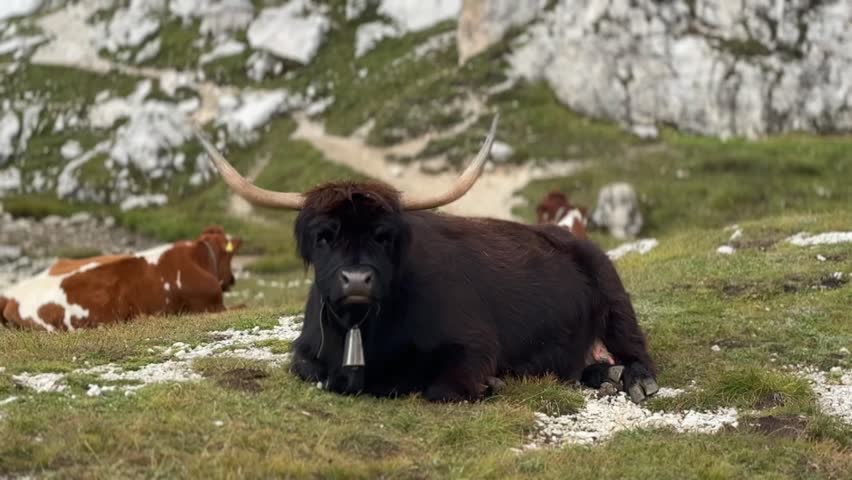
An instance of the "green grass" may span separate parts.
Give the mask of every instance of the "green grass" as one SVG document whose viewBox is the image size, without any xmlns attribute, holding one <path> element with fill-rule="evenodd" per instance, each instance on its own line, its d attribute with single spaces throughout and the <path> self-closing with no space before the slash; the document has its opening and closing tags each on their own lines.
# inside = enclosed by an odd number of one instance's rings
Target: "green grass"
<svg viewBox="0 0 852 480">
<path fill-rule="evenodd" d="M 111 328 L 68 335 L 2 331 L 0 335 L 0 398 L 17 394 L 21 399 L 1 408 L 0 471 L 75 478 L 152 477 L 198 477 L 491 478 L 844 478 L 852 464 L 852 429 L 819 411 L 809 384 L 780 367 L 795 364 L 852 367 L 852 359 L 837 352 L 852 342 L 852 324 L 848 315 L 849 283 L 832 289 L 809 288 L 827 272 L 852 270 L 852 262 L 846 245 L 800 248 L 777 240 L 802 229 L 815 232 L 840 229 L 852 223 L 852 212 L 840 210 L 832 214 L 790 215 L 743 222 L 743 247 L 731 256 L 719 256 L 714 249 L 731 234 L 718 228 L 686 228 L 660 237 L 660 246 L 643 256 L 632 254 L 617 262 L 661 371 L 660 385 L 688 389 L 681 397 L 651 400 L 650 408 L 663 411 L 738 407 L 742 416 L 740 426 L 712 435 L 680 434 L 667 431 L 627 431 L 603 445 L 517 453 L 510 451 L 524 444 L 533 424 L 533 412 L 568 414 L 583 406 L 580 390 L 551 379 L 508 379 L 508 387 L 497 396 L 476 404 L 432 405 L 416 397 L 393 400 L 337 396 L 296 380 L 282 367 L 231 358 L 207 358 L 194 364 L 202 382 L 145 387 L 134 396 L 110 395 L 92 399 L 83 394 L 90 379 L 74 374 L 67 381 L 75 398 L 58 394 L 31 395 L 12 387 L 11 375 L 23 372 L 69 371 L 88 364 L 115 362 L 131 368 L 159 359 L 152 349 L 179 341 L 192 345 L 209 340 L 206 332 L 228 328 L 269 327 L 280 314 L 300 311 L 308 287 L 282 288 L 269 283 L 303 279 L 303 272 L 266 274 L 239 281 L 229 304 L 247 303 L 250 308 L 221 314 L 173 318 L 151 318 Z M 287 342 L 271 341 L 258 344 L 282 354 L 290 350 Z M 794 287 L 783 288 L 791 277 L 800 278 Z M 825 263 L 815 259 L 817 252 L 829 258 Z"/>
<path fill-rule="evenodd" d="M 756 219 L 778 214 L 830 212 L 852 201 L 852 136 L 821 137 L 793 134 L 753 142 L 742 140 L 723 141 L 665 131 L 660 140 L 650 144 L 622 149 L 620 154 L 595 156 L 590 159 L 585 169 L 571 177 L 533 182 L 521 194 L 530 202 L 516 211 L 519 215 L 532 219 L 536 203 L 549 191 L 554 189 L 566 192 L 577 204 L 594 207 L 599 189 L 609 182 L 624 181 L 631 183 L 639 193 L 645 224 L 642 235 L 653 236 L 699 226 L 722 226 L 746 219 Z"/>
</svg>

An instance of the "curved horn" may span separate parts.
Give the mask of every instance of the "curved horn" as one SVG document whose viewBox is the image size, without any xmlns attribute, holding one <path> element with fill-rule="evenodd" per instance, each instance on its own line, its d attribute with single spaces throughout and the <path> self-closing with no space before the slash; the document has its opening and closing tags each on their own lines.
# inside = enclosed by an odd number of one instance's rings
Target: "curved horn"
<svg viewBox="0 0 852 480">
<path fill-rule="evenodd" d="M 299 210 L 304 206 L 304 198 L 301 193 L 279 192 L 263 189 L 256 186 L 239 174 L 223 156 L 198 129 L 194 129 L 196 137 L 197 137 L 225 182 L 232 191 L 251 203 L 260 206 Z"/>
<path fill-rule="evenodd" d="M 453 185 L 448 191 L 434 196 L 419 198 L 403 194 L 401 201 L 401 207 L 405 210 L 420 210 L 436 208 L 451 203 L 460 198 L 469 191 L 481 174 L 485 165 L 495 138 L 496 130 L 499 118 L 499 113 L 494 118 L 488 135 L 483 145 L 477 155 L 466 169 L 458 178 Z"/>
</svg>

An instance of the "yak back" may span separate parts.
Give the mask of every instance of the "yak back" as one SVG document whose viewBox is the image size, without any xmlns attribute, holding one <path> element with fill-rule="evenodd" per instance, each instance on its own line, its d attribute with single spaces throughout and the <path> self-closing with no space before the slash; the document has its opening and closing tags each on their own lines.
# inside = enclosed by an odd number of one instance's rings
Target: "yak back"
<svg viewBox="0 0 852 480">
<path fill-rule="evenodd" d="M 582 368 L 584 354 L 593 341 L 604 330 L 605 304 L 600 283 L 619 282 L 614 269 L 605 254 L 589 241 L 578 239 L 553 225 L 531 226 L 502 220 L 457 217 L 426 212 L 408 212 L 401 214 L 411 230 L 412 243 L 401 265 L 393 304 L 394 322 L 407 331 L 418 348 L 427 351 L 448 344 L 457 344 L 469 348 L 500 352 L 500 357 L 492 359 L 502 372 L 539 356 L 548 356 L 547 349 L 557 349 L 562 357 L 566 352 L 577 352 L 571 367 Z"/>
</svg>

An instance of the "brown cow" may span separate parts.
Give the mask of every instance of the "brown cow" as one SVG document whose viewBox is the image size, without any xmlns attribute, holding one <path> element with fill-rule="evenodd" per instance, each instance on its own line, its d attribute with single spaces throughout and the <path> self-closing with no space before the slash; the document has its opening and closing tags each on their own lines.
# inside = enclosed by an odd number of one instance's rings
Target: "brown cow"
<svg viewBox="0 0 852 480">
<path fill-rule="evenodd" d="M 586 228 L 588 223 L 587 208 L 574 206 L 569 201 L 566 195 L 557 191 L 552 191 L 546 195 L 544 199 L 538 205 L 536 210 L 538 224 L 554 224 L 567 229 L 574 235 L 579 238 L 587 238 Z"/>
<path fill-rule="evenodd" d="M 228 236 L 221 227 L 208 227 L 196 241 L 185 241 L 165 245 L 134 254 L 92 257 L 85 259 L 60 259 L 47 270 L 37 276 L 16 284 L 0 296 L 0 323 L 10 327 L 56 331 L 70 331 L 124 321 L 146 314 L 171 314 L 193 312 L 214 312 L 224 310 L 223 295 L 235 282 L 231 269 L 231 259 L 241 244 L 241 239 Z"/>
</svg>

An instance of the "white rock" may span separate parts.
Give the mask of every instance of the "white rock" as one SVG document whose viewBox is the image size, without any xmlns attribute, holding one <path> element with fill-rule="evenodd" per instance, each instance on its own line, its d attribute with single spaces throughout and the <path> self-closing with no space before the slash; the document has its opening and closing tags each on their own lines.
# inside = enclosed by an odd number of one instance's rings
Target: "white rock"
<svg viewBox="0 0 852 480">
<path fill-rule="evenodd" d="M 247 90 L 238 97 L 223 97 L 220 102 L 220 114 L 216 122 L 225 125 L 232 136 L 236 136 L 256 130 L 270 121 L 274 115 L 284 110 L 288 103 L 288 93 L 284 90 L 259 91 Z"/>
<path fill-rule="evenodd" d="M 510 159 L 514 153 L 514 149 L 506 143 L 499 141 L 494 141 L 492 145 L 491 153 L 491 157 L 494 161 L 499 162 L 504 162 Z"/>
<path fill-rule="evenodd" d="M 19 191 L 22 184 L 22 179 L 20 170 L 15 167 L 11 167 L 4 170 L 0 170 L 0 196 L 1 196 L 7 193 Z"/>
<path fill-rule="evenodd" d="M 82 146 L 78 141 L 74 140 L 68 140 L 60 149 L 60 153 L 63 158 L 67 160 L 78 157 L 82 154 Z"/>
<path fill-rule="evenodd" d="M 151 40 L 144 45 L 136 54 L 134 61 L 137 64 L 143 63 L 153 59 L 159 55 L 161 46 L 161 39 L 158 37 Z"/>
<path fill-rule="evenodd" d="M 18 152 L 25 152 L 27 148 L 28 142 L 31 136 L 38 124 L 39 118 L 43 105 L 39 104 L 30 104 L 23 110 L 20 135 L 18 142 Z"/>
<path fill-rule="evenodd" d="M 102 142 L 86 153 L 66 164 L 57 178 L 56 194 L 60 198 L 65 198 L 71 196 L 78 191 L 79 185 L 77 177 L 77 172 L 82 165 L 99 155 L 107 152 L 110 146 L 110 142 Z"/>
<path fill-rule="evenodd" d="M 345 16 L 347 20 L 353 20 L 359 18 L 364 12 L 368 6 L 371 0 L 347 0 L 345 7 Z"/>
<path fill-rule="evenodd" d="M 730 255 L 734 253 L 735 253 L 735 251 L 734 247 L 727 245 L 723 245 L 717 248 L 717 253 L 725 255 Z"/>
<path fill-rule="evenodd" d="M 205 0 L 172 0 L 169 6 L 170 11 L 176 16 L 183 18 L 187 23 L 193 19 L 200 19 L 201 23 L 199 29 L 202 34 L 215 38 L 225 34 L 244 31 L 254 18 L 254 7 L 251 0 L 219 0 L 215 1 Z"/>
<path fill-rule="evenodd" d="M 809 380 L 812 388 L 817 397 L 818 404 L 826 413 L 836 416 L 845 423 L 852 425 L 852 371 L 845 370 L 836 371 L 831 377 L 825 373 L 811 368 L 806 368 L 798 373 Z"/>
<path fill-rule="evenodd" d="M 356 32 L 355 51 L 355 57 L 357 58 L 362 56 L 374 48 L 382 40 L 388 38 L 394 38 L 400 36 L 401 32 L 393 25 L 379 21 L 365 23 L 359 26 Z"/>
<path fill-rule="evenodd" d="M 852 242 L 852 232 L 830 232 L 814 235 L 803 232 L 788 238 L 786 242 L 799 246 L 829 245 L 833 244 L 848 243 Z"/>
<path fill-rule="evenodd" d="M 415 32 L 429 28 L 441 22 L 455 19 L 461 10 L 462 0 L 382 0 L 378 10 L 379 14 L 389 17 L 404 32 Z"/>
<path fill-rule="evenodd" d="M 636 253 L 643 255 L 647 253 L 657 246 L 659 242 L 655 239 L 643 239 L 638 241 L 624 244 L 614 249 L 607 251 L 607 255 L 613 260 L 616 260 L 630 253 Z"/>
<path fill-rule="evenodd" d="M 160 22 L 155 13 L 158 9 L 158 0 L 132 0 L 127 8 L 119 8 L 108 22 L 98 24 L 93 31 L 92 42 L 97 46 L 110 52 L 115 53 L 122 49 L 137 47 L 160 30 Z"/>
<path fill-rule="evenodd" d="M 639 207 L 638 195 L 630 184 L 623 182 L 607 184 L 600 190 L 596 206 L 592 214 L 591 219 L 594 224 L 601 227 L 606 227 L 611 235 L 620 239 L 634 237 L 641 231 L 643 220 Z"/>
<path fill-rule="evenodd" d="M 470 58 L 480 53 L 501 40 L 504 34 L 511 28 L 527 24 L 539 15 L 547 4 L 547 0 L 468 0 L 463 2 L 459 16 L 457 32 L 457 42 L 460 63 L 464 63 Z"/>
<path fill-rule="evenodd" d="M 714 345 L 710 348 L 712 352 L 719 352 L 721 351 L 721 347 L 718 345 Z"/>
<path fill-rule="evenodd" d="M 245 51 L 246 47 L 242 42 L 231 40 L 216 45 L 210 52 L 203 54 L 199 57 L 199 63 L 203 65 L 219 59 L 241 54 Z"/>
<path fill-rule="evenodd" d="M 9 110 L 4 112 L 0 118 L 0 167 L 15 153 L 15 141 L 20 131 L 21 125 L 17 116 L 14 112 Z"/>
<path fill-rule="evenodd" d="M 66 375 L 59 373 L 43 373 L 39 374 L 22 373 L 22 374 L 13 376 L 12 379 L 17 385 L 31 389 L 38 393 L 57 392 L 65 391 L 67 387 L 64 382 Z"/>
<path fill-rule="evenodd" d="M 122 201 L 119 208 L 123 211 L 127 211 L 142 208 L 148 208 L 154 206 L 160 206 L 165 205 L 168 201 L 168 197 L 164 194 L 149 194 L 145 195 L 135 195 L 129 196 Z"/>
<path fill-rule="evenodd" d="M 681 412 L 653 412 L 629 401 L 624 393 L 599 399 L 587 392 L 585 406 L 578 413 L 556 417 L 552 417 L 542 413 L 535 413 L 537 432 L 533 433 L 525 449 L 534 449 L 549 445 L 556 446 L 567 444 L 592 444 L 606 441 L 617 433 L 625 430 L 642 429 L 669 428 L 681 433 L 716 433 L 727 425 L 738 426 L 738 412 L 734 409 L 718 409 L 714 411 L 702 412 L 688 410 Z"/>
<path fill-rule="evenodd" d="M 3 0 L 0 3 L 0 22 L 10 18 L 28 16 L 38 11 L 42 7 L 43 0 Z"/>
<path fill-rule="evenodd" d="M 100 397 L 104 393 L 116 390 L 116 386 L 101 386 L 94 384 L 89 384 L 87 390 L 86 395 L 90 397 Z"/>
<path fill-rule="evenodd" d="M 263 9 L 260 14 L 251 24 L 247 32 L 248 41 L 252 48 L 264 50 L 279 57 L 305 64 L 309 63 L 317 53 L 326 33 L 330 27 L 330 23 L 327 17 L 319 12 L 310 0 L 291 0 L 283 6 Z"/>
<path fill-rule="evenodd" d="M 15 59 L 19 59 L 29 54 L 34 48 L 47 41 L 47 37 L 40 35 L 32 35 L 30 36 L 19 36 L 5 39 L 0 42 L 0 55 L 12 54 Z"/>
</svg>

